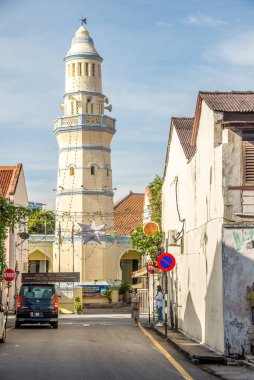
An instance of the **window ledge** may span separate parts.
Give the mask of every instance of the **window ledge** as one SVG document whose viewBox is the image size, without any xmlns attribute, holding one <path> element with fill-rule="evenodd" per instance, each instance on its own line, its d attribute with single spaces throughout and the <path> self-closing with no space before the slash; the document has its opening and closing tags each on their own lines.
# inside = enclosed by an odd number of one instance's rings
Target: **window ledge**
<svg viewBox="0 0 254 380">
<path fill-rule="evenodd" d="M 249 185 L 235 186 L 229 186 L 229 188 L 227 189 L 232 190 L 241 190 L 250 191 L 254 190 L 254 183 L 253 185 Z"/>
</svg>

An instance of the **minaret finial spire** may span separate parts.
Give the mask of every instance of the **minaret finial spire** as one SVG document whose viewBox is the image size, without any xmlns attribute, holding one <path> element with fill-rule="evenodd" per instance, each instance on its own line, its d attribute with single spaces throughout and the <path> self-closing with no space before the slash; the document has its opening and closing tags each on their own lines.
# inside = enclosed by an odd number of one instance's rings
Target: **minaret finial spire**
<svg viewBox="0 0 254 380">
<path fill-rule="evenodd" d="M 83 18 L 83 15 L 81 19 L 80 19 L 82 27 L 84 24 L 87 24 L 87 18 Z"/>
</svg>

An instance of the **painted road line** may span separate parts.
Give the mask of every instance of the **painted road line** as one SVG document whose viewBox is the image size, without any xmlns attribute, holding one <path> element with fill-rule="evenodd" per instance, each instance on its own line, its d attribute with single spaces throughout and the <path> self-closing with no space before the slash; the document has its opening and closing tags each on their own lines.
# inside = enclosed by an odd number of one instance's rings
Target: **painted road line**
<svg viewBox="0 0 254 380">
<path fill-rule="evenodd" d="M 181 375 L 185 380 L 194 380 L 175 359 L 163 348 L 160 344 L 144 327 L 139 324 L 139 326 L 141 330 L 144 334 L 146 336 L 150 339 L 155 346 L 155 347 L 159 349 L 159 350 L 166 358 L 175 368 Z"/>
<path fill-rule="evenodd" d="M 13 327 L 6 329 L 7 332 L 15 328 Z"/>
</svg>

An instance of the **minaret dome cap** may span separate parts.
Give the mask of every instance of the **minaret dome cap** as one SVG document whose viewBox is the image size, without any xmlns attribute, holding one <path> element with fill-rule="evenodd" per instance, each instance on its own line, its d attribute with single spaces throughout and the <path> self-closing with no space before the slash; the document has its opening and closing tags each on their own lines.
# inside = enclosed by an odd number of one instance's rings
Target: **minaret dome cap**
<svg viewBox="0 0 254 380">
<path fill-rule="evenodd" d="M 66 56 L 66 58 L 68 58 L 74 56 L 81 56 L 85 58 L 96 59 L 100 61 L 102 61 L 102 59 L 96 50 L 94 46 L 94 44 L 93 40 L 90 36 L 88 31 L 82 24 L 82 27 L 81 25 L 77 31 L 76 30 L 75 36 L 72 40 L 72 42 L 71 47 Z"/>
</svg>

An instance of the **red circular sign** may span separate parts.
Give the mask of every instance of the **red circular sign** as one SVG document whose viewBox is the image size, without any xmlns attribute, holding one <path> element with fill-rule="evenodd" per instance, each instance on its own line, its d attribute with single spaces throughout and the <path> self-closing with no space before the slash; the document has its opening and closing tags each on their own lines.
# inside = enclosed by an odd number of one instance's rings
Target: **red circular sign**
<svg viewBox="0 0 254 380">
<path fill-rule="evenodd" d="M 11 281 L 13 281 L 15 278 L 16 277 L 15 272 L 13 269 L 6 269 L 3 273 L 3 279 L 8 282 Z"/>
<path fill-rule="evenodd" d="M 168 253 L 164 253 L 160 255 L 159 256 L 157 260 L 157 264 L 160 269 L 164 271 L 170 271 L 175 267 L 176 263 L 175 257 L 172 254 Z"/>
</svg>

